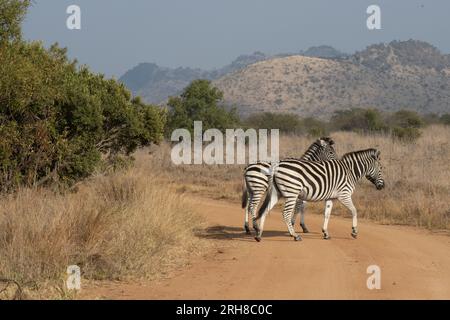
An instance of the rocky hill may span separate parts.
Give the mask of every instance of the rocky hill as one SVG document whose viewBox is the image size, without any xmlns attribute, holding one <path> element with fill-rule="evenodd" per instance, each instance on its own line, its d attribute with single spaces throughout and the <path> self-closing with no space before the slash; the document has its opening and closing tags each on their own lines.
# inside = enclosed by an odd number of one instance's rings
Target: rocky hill
<svg viewBox="0 0 450 320">
<path fill-rule="evenodd" d="M 425 42 L 410 40 L 402 42 L 396 41 L 387 44 L 373 45 L 364 50 L 346 58 L 328 59 L 298 55 L 261 61 L 253 64 L 217 79 L 214 84 L 223 90 L 228 104 L 237 106 L 241 114 L 245 115 L 262 111 L 297 113 L 302 116 L 313 116 L 327 119 L 334 111 L 351 107 L 373 107 L 388 111 L 403 109 L 415 110 L 422 113 L 437 113 L 450 112 L 450 56 L 442 54 L 436 48 Z"/>
<path fill-rule="evenodd" d="M 254 63 L 280 57 L 284 57 L 301 54 L 308 56 L 314 56 L 328 58 L 333 58 L 344 57 L 346 55 L 329 46 L 321 46 L 317 47 L 313 47 L 299 53 L 289 53 L 273 55 L 267 55 L 261 52 L 255 52 L 252 54 L 238 56 L 232 63 L 219 69 L 211 70 L 205 70 L 189 68 L 173 68 L 161 67 L 153 63 L 142 63 L 125 73 L 119 80 L 127 86 L 132 91 L 134 95 L 138 95 L 148 102 L 157 104 L 163 102 L 170 96 L 179 94 L 192 80 L 199 79 L 207 79 L 212 80 L 217 79 L 225 75 L 244 68 Z"/>
</svg>

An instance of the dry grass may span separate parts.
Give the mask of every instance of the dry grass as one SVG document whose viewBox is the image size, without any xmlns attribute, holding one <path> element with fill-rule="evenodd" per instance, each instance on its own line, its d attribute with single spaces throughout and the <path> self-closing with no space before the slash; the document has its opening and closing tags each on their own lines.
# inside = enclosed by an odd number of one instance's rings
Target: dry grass
<svg viewBox="0 0 450 320">
<path fill-rule="evenodd" d="M 69 265 L 77 265 L 81 268 L 83 279 L 128 279 L 161 276 L 175 265 L 179 266 L 187 262 L 187 256 L 203 247 L 203 241 L 195 236 L 195 230 L 201 226 L 201 219 L 191 211 L 189 201 L 183 196 L 173 192 L 171 186 L 155 184 L 156 176 L 145 166 L 138 166 L 132 169 L 106 176 L 97 176 L 79 186 L 77 192 L 66 194 L 56 194 L 49 191 L 25 189 L 0 200 L 0 277 L 15 280 L 26 289 L 28 297 L 53 298 L 67 297 L 64 282 L 67 276 L 65 272 Z M 3 299 L 14 291 L 15 285 L 10 285 L 8 290 L 3 293 Z M 4 286 L 0 282 L 0 291 Z"/>
<path fill-rule="evenodd" d="M 366 179 L 357 189 L 353 198 L 358 210 L 359 217 L 368 218 L 381 223 L 414 225 L 431 229 L 450 229 L 450 127 L 432 126 L 424 130 L 422 137 L 417 142 L 410 144 L 402 143 L 388 136 L 378 135 L 362 135 L 346 132 L 337 132 L 332 135 L 336 142 L 336 148 L 339 155 L 352 151 L 374 147 L 381 150 L 385 178 L 387 185 L 385 190 L 377 191 Z M 242 187 L 242 171 L 244 166 L 232 165 L 213 166 L 203 165 L 191 165 L 175 166 L 170 163 L 170 147 L 166 145 L 153 150 L 152 166 L 162 173 L 165 180 L 179 185 L 179 191 L 203 195 L 216 199 L 227 199 L 236 201 L 240 199 Z M 302 155 L 313 139 L 300 136 L 285 136 L 280 138 L 280 152 L 282 157 L 292 156 L 297 157 Z M 322 213 L 323 203 L 309 204 L 308 212 Z M 333 214 L 350 214 L 339 204 L 333 211 Z"/>
</svg>

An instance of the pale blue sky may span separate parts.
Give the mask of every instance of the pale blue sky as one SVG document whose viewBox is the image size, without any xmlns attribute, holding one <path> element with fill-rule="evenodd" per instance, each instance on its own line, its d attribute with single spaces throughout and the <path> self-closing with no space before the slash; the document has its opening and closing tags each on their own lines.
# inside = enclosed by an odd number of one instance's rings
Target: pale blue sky
<svg viewBox="0 0 450 320">
<path fill-rule="evenodd" d="M 373 43 L 412 39 L 428 41 L 446 53 L 450 53 L 450 18 L 450 0 L 339 0 L 134 0 L 36 0 L 25 21 L 24 30 L 26 39 L 43 40 L 46 45 L 56 42 L 68 47 L 70 56 L 75 57 L 83 64 L 88 64 L 95 71 L 117 76 L 141 62 L 154 62 L 160 65 L 172 67 L 185 66 L 207 68 L 217 68 L 229 63 L 240 54 L 262 51 L 266 53 L 296 52 L 314 45 L 330 45 L 342 51 L 351 53 Z M 82 12 L 82 31 L 73 31 L 66 29 L 66 8 L 72 4 L 80 5 Z M 369 31 L 366 26 L 366 8 L 372 4 L 378 4 L 382 11 L 382 30 Z"/>
</svg>

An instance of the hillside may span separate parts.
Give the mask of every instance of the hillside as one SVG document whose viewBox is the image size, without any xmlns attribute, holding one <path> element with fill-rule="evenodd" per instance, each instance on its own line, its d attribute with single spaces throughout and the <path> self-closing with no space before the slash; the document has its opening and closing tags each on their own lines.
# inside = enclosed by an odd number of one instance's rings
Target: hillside
<svg viewBox="0 0 450 320">
<path fill-rule="evenodd" d="M 125 73 L 120 79 L 134 94 L 142 97 L 146 102 L 158 104 L 165 101 L 170 96 L 177 95 L 192 81 L 196 79 L 205 79 L 212 80 L 217 79 L 225 75 L 244 68 L 254 63 L 280 57 L 284 57 L 301 54 L 302 55 L 327 58 L 334 58 L 345 57 L 346 55 L 329 46 L 320 46 L 316 47 L 312 47 L 305 51 L 300 51 L 300 53 L 288 53 L 273 55 L 268 55 L 257 51 L 252 54 L 240 55 L 231 63 L 219 69 L 209 70 L 196 69 L 187 67 L 173 68 L 162 67 L 152 63 L 141 63 Z"/>
<path fill-rule="evenodd" d="M 256 112 L 264 111 L 297 113 L 302 116 L 312 116 L 327 118 L 336 110 L 352 107 L 373 107 L 383 110 L 392 111 L 404 108 L 424 113 L 441 113 L 450 111 L 450 56 L 442 54 L 434 47 L 424 42 L 410 40 L 403 42 L 394 41 L 389 44 L 374 45 L 345 59 L 325 59 L 298 55 L 262 61 L 222 77 L 213 83 L 223 91 L 228 104 L 236 105 L 241 114 L 246 115 Z"/>
<path fill-rule="evenodd" d="M 153 63 L 142 63 L 125 73 L 119 80 L 127 86 L 132 91 L 134 95 L 140 95 L 146 102 L 158 104 L 165 101 L 170 96 L 177 95 L 192 81 L 196 79 L 206 79 L 211 80 L 219 78 L 224 75 L 243 68 L 256 62 L 268 59 L 269 57 L 259 51 L 249 55 L 242 55 L 237 58 L 230 64 L 220 69 L 214 70 L 206 70 L 180 67 L 176 68 L 161 67 Z"/>
</svg>

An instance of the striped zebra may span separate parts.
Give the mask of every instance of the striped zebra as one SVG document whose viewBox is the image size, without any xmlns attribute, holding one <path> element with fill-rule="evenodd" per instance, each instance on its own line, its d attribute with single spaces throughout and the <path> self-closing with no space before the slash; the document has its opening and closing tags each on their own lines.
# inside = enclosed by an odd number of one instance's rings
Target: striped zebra
<svg viewBox="0 0 450 320">
<path fill-rule="evenodd" d="M 328 231 L 328 224 L 334 199 L 338 200 L 352 212 L 352 237 L 357 239 L 357 211 L 351 197 L 358 182 L 364 177 L 374 184 L 378 190 L 383 189 L 385 184 L 382 174 L 382 167 L 380 161 L 380 152 L 375 149 L 368 149 L 345 154 L 340 160 L 332 160 L 321 162 L 293 161 L 281 161 L 274 170 L 273 177 L 270 181 L 269 191 L 263 204 L 258 212 L 258 217 L 261 221 L 257 238 L 261 239 L 264 226 L 264 218 L 277 202 L 280 195 L 286 199 L 283 211 L 283 217 L 288 228 L 290 234 L 296 241 L 300 241 L 301 237 L 295 233 L 291 220 L 292 212 L 298 199 L 306 201 L 326 201 L 325 217 L 322 231 L 324 239 L 330 239 Z"/>
<path fill-rule="evenodd" d="M 245 208 L 245 222 L 244 227 L 247 234 L 250 234 L 249 221 L 249 214 L 251 214 L 253 219 L 253 227 L 257 233 L 259 228 L 256 222 L 256 210 L 260 201 L 265 194 L 269 186 L 269 180 L 271 177 L 271 171 L 276 165 L 269 162 L 259 162 L 254 164 L 250 164 L 244 171 L 244 178 L 242 200 L 242 208 Z M 328 137 L 324 137 L 319 139 L 312 144 L 310 146 L 301 158 L 301 160 L 308 161 L 323 161 L 337 158 L 336 153 L 333 146 L 335 141 Z M 305 203 L 299 200 L 296 204 L 296 208 L 295 213 L 292 218 L 292 224 L 295 225 L 296 216 L 301 212 L 301 221 L 300 221 L 303 232 L 309 232 L 304 221 L 304 213 Z M 298 161 L 299 159 L 290 158 L 285 161 Z"/>
</svg>

